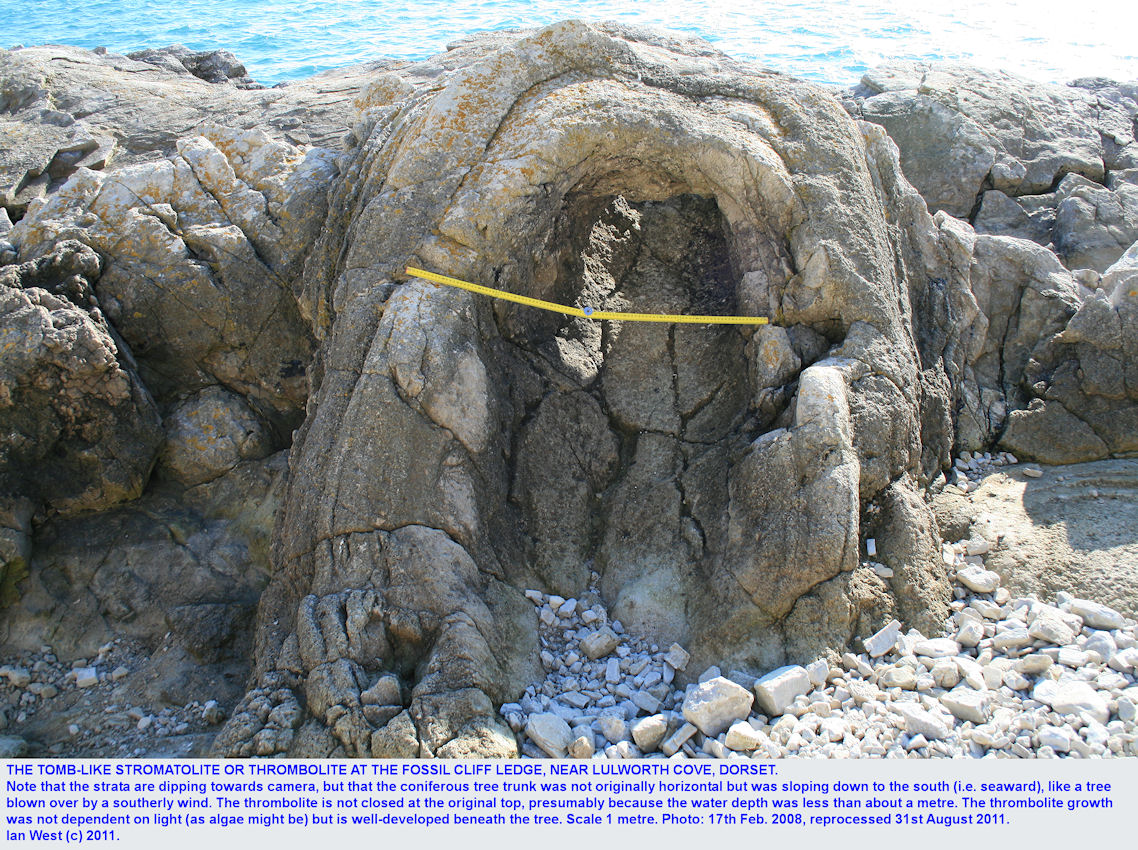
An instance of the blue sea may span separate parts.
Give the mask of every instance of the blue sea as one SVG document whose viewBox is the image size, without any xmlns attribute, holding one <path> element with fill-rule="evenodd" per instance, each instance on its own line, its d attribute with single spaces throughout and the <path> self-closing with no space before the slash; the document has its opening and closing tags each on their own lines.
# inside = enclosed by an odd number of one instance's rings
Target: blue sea
<svg viewBox="0 0 1138 850">
<path fill-rule="evenodd" d="M 476 31 L 535 26 L 567 18 L 647 24 L 700 35 L 731 56 L 818 82 L 843 86 L 854 84 L 867 69 L 889 59 L 957 60 L 1007 70 L 1043 81 L 1064 82 L 1086 75 L 1138 79 L 1138 4 L 1105 0 L 1006 2 L 999 0 L 915 0 L 886 4 L 878 0 L 775 0 L 744 2 L 717 0 L 584 0 L 580 2 L 489 0 L 478 2 L 396 2 L 381 0 L 111 0 L 0 0 L 0 45 L 63 43 L 122 52 L 180 43 L 193 49 L 226 48 L 236 53 L 256 80 L 267 84 L 304 77 L 329 68 L 383 57 L 416 60 L 445 49 L 448 43 Z"/>
</svg>

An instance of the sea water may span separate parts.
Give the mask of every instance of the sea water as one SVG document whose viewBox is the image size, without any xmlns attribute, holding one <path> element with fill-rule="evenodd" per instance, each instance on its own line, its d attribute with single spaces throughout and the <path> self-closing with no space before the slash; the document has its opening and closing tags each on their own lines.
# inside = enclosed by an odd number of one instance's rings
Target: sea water
<svg viewBox="0 0 1138 850">
<path fill-rule="evenodd" d="M 847 0 L 748 0 L 631 0 L 422 2 L 385 0 L 83 0 L 0 0 L 0 46 L 62 43 L 121 52 L 180 43 L 193 49 L 226 48 L 238 55 L 254 79 L 266 84 L 304 77 L 329 68 L 380 58 L 422 60 L 472 32 L 536 26 L 567 18 L 616 21 L 664 27 L 702 37 L 734 57 L 823 84 L 854 85 L 868 68 L 890 59 L 963 61 L 1022 74 L 1042 81 L 1061 82 L 1095 74 L 1128 81 L 1138 78 L 1138 4 L 1108 0 L 1033 0 L 1019 3 L 996 0 Z"/>
</svg>

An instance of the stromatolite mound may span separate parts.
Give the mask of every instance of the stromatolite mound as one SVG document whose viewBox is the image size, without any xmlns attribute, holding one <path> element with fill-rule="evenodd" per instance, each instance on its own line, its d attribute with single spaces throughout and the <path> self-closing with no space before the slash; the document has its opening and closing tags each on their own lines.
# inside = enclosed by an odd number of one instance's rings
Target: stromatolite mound
<svg viewBox="0 0 1138 850">
<path fill-rule="evenodd" d="M 263 598 L 254 691 L 218 742 L 221 752 L 266 754 L 315 746 L 323 726 L 333 734 L 316 751 L 390 754 L 391 733 L 363 696 L 379 675 L 398 674 L 418 738 L 404 739 L 403 755 L 482 741 L 496 754 L 513 743 L 489 709 L 534 675 L 537 641 L 521 588 L 536 585 L 568 593 L 584 584 L 591 560 L 616 616 L 642 634 L 685 642 L 697 656 L 766 668 L 845 642 L 862 623 L 886 622 L 899 601 L 924 623 L 943 620 L 949 596 L 931 513 L 914 491 L 946 462 L 952 442 L 948 378 L 910 302 L 910 288 L 928 286 L 922 261 L 886 221 L 927 215 L 880 137 L 868 137 L 826 93 L 778 75 L 752 73 L 702 44 L 635 31 L 570 23 L 551 27 L 465 63 L 428 87 L 394 76 L 377 84 L 306 276 L 306 292 L 321 293 L 322 380 L 293 450 L 293 477 L 276 547 L 278 574 Z M 638 311 L 769 314 L 778 324 L 756 330 L 573 322 L 406 279 L 407 263 L 565 303 Z M 903 552 L 922 564 L 887 584 L 859 562 L 862 509 L 881 496 L 900 520 L 924 525 Z M 312 720 L 297 731 L 265 718 L 301 694 Z M 921 423 L 924 410 L 943 413 L 930 427 Z"/>
<path fill-rule="evenodd" d="M 1126 210 L 1121 180 L 1135 148 L 1129 89 L 1088 83 L 1064 98 L 1009 78 L 983 84 L 959 68 L 934 76 L 879 72 L 846 105 L 823 89 L 737 63 L 700 41 L 608 24 L 566 22 L 535 31 L 476 37 L 429 61 L 337 76 L 355 107 L 324 108 L 321 78 L 276 93 L 209 84 L 187 73 L 183 56 L 150 56 L 137 96 L 142 114 L 168 116 L 171 133 L 150 132 L 123 108 L 140 63 L 120 56 L 38 76 L 36 55 L 0 54 L 19 155 L 0 160 L 3 191 L 10 298 L 61 297 L 31 281 L 71 239 L 98 262 L 96 271 L 52 286 L 90 297 L 125 365 L 156 411 L 146 451 L 114 459 L 140 470 L 112 501 L 145 495 L 112 516 L 136 541 L 95 544 L 137 558 L 169 548 L 164 526 L 180 548 L 161 619 L 143 608 L 131 573 L 94 567 L 71 553 L 89 518 L 47 518 L 50 496 L 16 487 L 4 508 L 5 546 L 31 594 L 8 625 L 28 645 L 48 628 L 83 630 L 72 646 L 90 645 L 102 623 L 171 631 L 181 656 L 216 664 L 244 646 L 250 601 L 270 565 L 273 575 L 260 599 L 249 688 L 214 745 L 216 754 L 317 756 L 516 755 L 517 742 L 497 711 L 539 676 L 541 638 L 525 588 L 575 598 L 591 580 L 611 615 L 644 641 L 690 649 L 694 671 L 716 663 L 755 673 L 810 660 L 894 620 L 936 636 L 948 615 L 951 589 L 926 491 L 939 489 L 954 452 L 1002 445 L 1025 457 L 1067 462 L 1132 451 L 1137 395 L 1132 236 L 1089 208 Z M 560 303 L 617 311 L 770 316 L 764 327 L 597 322 L 500 302 L 408 277 L 408 264 Z M 108 109 L 76 128 L 57 115 L 62 75 L 79 92 L 112 91 Z M 1028 224 L 981 226 L 988 203 L 1022 205 Z M 1043 227 L 1027 196 L 1055 193 L 1055 223 Z M 290 464 L 269 554 L 263 546 L 283 480 L 283 448 Z M 1029 105 L 1019 136 L 1003 120 L 1017 96 Z M 120 158 L 89 156 L 110 131 Z M 332 146 L 334 118 L 350 129 L 339 151 Z M 867 537 L 877 540 L 874 566 L 860 557 Z M 162 112 L 165 92 L 193 93 Z M 21 459 L 6 474 L 28 475 Z"/>
</svg>

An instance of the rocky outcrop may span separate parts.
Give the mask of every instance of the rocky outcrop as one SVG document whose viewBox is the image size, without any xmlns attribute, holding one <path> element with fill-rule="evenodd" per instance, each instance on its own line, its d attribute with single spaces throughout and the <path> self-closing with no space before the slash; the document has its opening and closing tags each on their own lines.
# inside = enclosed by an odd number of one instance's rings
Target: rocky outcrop
<svg viewBox="0 0 1138 850">
<path fill-rule="evenodd" d="M 531 677 L 535 643 L 488 639 L 506 625 L 519 634 L 527 616 L 516 587 L 580 585 L 583 561 L 593 559 L 616 616 L 663 639 L 685 637 L 697 656 L 724 655 L 768 667 L 798 650 L 783 624 L 802 596 L 858 567 L 858 514 L 864 498 L 847 397 L 849 383 L 884 372 L 889 389 L 868 381 L 859 396 L 886 392 L 908 434 L 919 434 L 916 351 L 890 244 L 860 133 L 832 100 L 789 80 L 752 74 L 693 44 L 630 31 L 559 24 L 454 71 L 440 92 L 394 84 L 357 129 L 361 139 L 308 268 L 307 291 L 325 292 L 324 377 L 293 450 L 294 481 L 277 544 L 278 576 L 264 596 L 254 701 L 269 697 L 298 674 L 310 704 L 350 754 L 370 751 L 358 696 L 370 679 L 393 670 L 409 679 L 410 713 L 427 750 L 472 733 L 441 714 L 493 731 L 496 720 L 480 711 Z M 563 323 L 403 279 L 408 262 L 557 300 L 612 308 L 771 313 L 787 328 L 782 344 L 760 346 L 734 331 Z M 390 558 L 411 530 L 477 568 L 462 595 L 414 599 L 433 614 L 413 632 L 399 635 Z M 234 717 L 223 750 L 287 748 L 290 730 L 262 734 L 250 708 Z M 349 614 L 331 615 L 355 598 L 391 647 L 385 654 L 341 636 Z M 856 599 L 838 590 L 830 640 L 848 640 Z M 485 658 L 491 645 L 497 662 L 469 672 L 451 657 L 446 683 L 429 672 L 447 656 Z M 883 477 L 921 476 L 915 442 Z M 893 364 L 871 363 L 866 351 L 874 345 L 898 348 Z M 830 360 L 800 371 L 825 353 L 828 338 L 847 341 Z M 312 630 L 323 652 L 304 654 L 302 636 Z M 287 651 L 295 629 L 300 660 Z M 762 391 L 765 413 L 750 401 Z"/>
<path fill-rule="evenodd" d="M 227 50 L 193 51 L 180 44 L 176 44 L 159 49 L 150 49 L 127 54 L 129 59 L 157 66 L 175 73 L 188 73 L 207 82 L 216 84 L 231 83 L 239 88 L 263 88 L 248 76 L 246 69 L 233 53 Z"/>
<path fill-rule="evenodd" d="M 98 288 L 100 303 L 135 355 L 147 384 L 162 401 L 217 383 L 241 393 L 269 421 L 286 433 L 294 427 L 306 396 L 304 369 L 311 356 L 311 340 L 288 282 L 296 277 L 304 248 L 320 225 L 324 186 L 335 172 L 326 153 L 307 152 L 254 131 L 241 133 L 205 127 L 206 134 L 178 142 L 178 153 L 170 159 L 121 168 L 109 175 L 87 169 L 76 174 L 51 198 L 33 205 L 11 234 L 22 254 L 36 255 L 63 238 L 77 239 L 97 250 L 104 261 Z"/>
<path fill-rule="evenodd" d="M 113 638 L 137 642 L 147 660 L 140 697 L 167 702 L 236 701 L 233 691 L 247 675 L 253 613 L 269 572 L 268 542 L 288 466 L 282 450 L 303 413 L 313 341 L 291 292 L 304 256 L 322 222 L 325 185 L 335 176 L 334 151 L 309 144 L 314 137 L 335 145 L 363 80 L 348 73 L 294 89 L 258 92 L 205 84 L 182 68 L 170 71 L 111 54 L 51 47 L 0 52 L 0 116 L 5 142 L 0 157 L 0 297 L 4 305 L 0 368 L 0 602 L 9 607 L 0 623 L 5 649 L 31 652 L 51 643 L 64 659 L 87 658 Z"/>
<path fill-rule="evenodd" d="M 1079 80 L 1066 87 L 1045 85 L 1004 72 L 993 72 L 968 66 L 902 62 L 888 64 L 868 72 L 846 101 L 854 115 L 883 126 L 900 149 L 903 172 L 927 201 L 931 212 L 943 211 L 974 224 L 977 232 L 1020 237 L 1051 247 L 1068 268 L 1105 272 L 1138 238 L 1138 150 L 1133 129 L 1138 111 L 1138 88 L 1133 84 L 1094 79 Z"/>
<path fill-rule="evenodd" d="M 1138 247 L 1133 247 L 1103 275 L 1102 287 L 1083 300 L 1060 334 L 1050 338 L 1032 359 L 1024 373 L 1024 384 L 1030 386 L 1029 407 L 1012 413 L 1002 443 L 1013 450 L 1049 463 L 1079 462 L 1138 451 L 1135 429 L 1138 424 L 1138 373 L 1135 369 L 1134 349 L 1138 340 L 1138 272 L 1135 265 Z"/>
<path fill-rule="evenodd" d="M 935 635 L 953 595 L 927 490 L 939 490 L 956 451 L 1004 445 L 1029 458 L 1079 461 L 1132 450 L 1132 256 L 1109 257 L 1128 237 L 1127 193 L 1109 183 L 1133 153 L 1133 113 L 1124 88 L 1105 84 L 1059 91 L 955 68 L 875 71 L 844 104 L 815 86 L 738 64 L 699 41 L 619 26 L 570 23 L 473 40 L 424 63 L 341 73 L 355 107 L 319 106 L 321 80 L 264 92 L 196 79 L 179 53 L 135 60 L 78 53 L 81 68 L 46 71 L 29 50 L 0 55 L 6 110 L 24 135 L 5 163 L 9 296 L 80 313 L 104 332 L 105 370 L 86 380 L 77 418 L 146 450 L 115 450 L 91 470 L 106 492 L 14 484 L 1 517 L 6 586 L 26 594 L 7 625 L 25 644 L 50 631 L 78 644 L 111 630 L 169 631 L 182 657 L 217 665 L 240 652 L 262 581 L 248 690 L 214 745 L 218 755 L 399 756 L 516 755 L 516 738 L 497 710 L 540 676 L 542 640 L 526 590 L 563 602 L 589 586 L 623 630 L 659 645 L 682 643 L 694 660 L 680 682 L 712 663 L 758 672 L 813 659 L 899 619 Z M 408 278 L 407 264 L 574 306 L 617 311 L 769 315 L 765 328 L 601 322 L 549 314 Z M 90 134 L 118 120 L 119 160 L 51 166 L 68 143 L 50 109 L 67 86 L 86 93 L 101 84 L 114 94 Z M 1013 205 L 1033 193 L 1065 194 L 1054 213 L 986 232 L 974 212 L 999 192 Z M 170 88 L 195 94 L 172 108 L 159 138 L 123 111 L 128 89 L 152 116 Z M 603 653 L 605 621 L 551 606 L 539 616 L 575 623 L 574 644 Z M 548 752 L 569 752 L 579 740 L 537 711 L 527 734 Z M 82 540 L 138 567 L 120 573 L 75 551 Z M 168 602 L 161 621 L 139 601 L 143 583 Z M 139 391 L 106 402 L 112 378 Z M 3 468 L 16 480 L 30 468 L 20 454 Z M 25 442 L 43 455 L 54 445 L 38 431 Z M 307 136 L 283 118 L 292 111 L 311 121 Z M 69 436 L 55 457 L 87 450 Z M 334 121 L 351 130 L 332 146 Z"/>
<path fill-rule="evenodd" d="M 0 500 L 26 499 L 62 512 L 101 509 L 141 495 L 161 439 L 158 413 L 153 400 L 138 378 L 135 364 L 98 308 L 93 286 L 102 271 L 101 259 L 90 247 L 74 241 L 61 241 L 37 259 L 0 268 L 0 475 Z"/>
</svg>

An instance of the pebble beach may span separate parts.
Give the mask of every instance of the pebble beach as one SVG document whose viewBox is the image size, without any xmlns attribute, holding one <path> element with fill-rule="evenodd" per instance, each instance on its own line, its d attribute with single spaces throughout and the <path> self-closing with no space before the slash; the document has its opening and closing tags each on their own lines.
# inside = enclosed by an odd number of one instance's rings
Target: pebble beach
<svg viewBox="0 0 1138 850">
<path fill-rule="evenodd" d="M 948 758 L 1106 758 L 1138 755 L 1138 636 L 1135 621 L 1107 606 L 1060 592 L 1054 599 L 1013 598 L 996 573 L 985 568 L 988 541 L 979 538 L 944 544 L 942 557 L 955 582 L 953 612 L 942 635 L 924 635 L 895 621 L 858 641 L 864 651 L 820 658 L 808 665 L 785 666 L 761 676 L 713 666 L 698 673 L 693 683 L 680 688 L 676 678 L 691 674 L 688 652 L 678 644 L 662 648 L 627 633 L 620 621 L 612 621 L 596 593 L 569 599 L 532 590 L 526 594 L 538 610 L 545 679 L 529 686 L 520 701 L 503 705 L 500 713 L 522 740 L 522 755 L 534 758 Z M 988 471 L 1017 462 L 1013 455 L 990 454 L 957 458 L 949 486 L 968 494 Z M 1043 474 L 1034 466 L 1024 466 L 1025 476 Z M 868 561 L 886 578 L 889 568 Z"/>
</svg>

